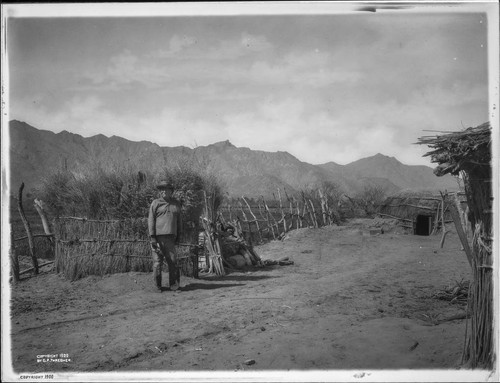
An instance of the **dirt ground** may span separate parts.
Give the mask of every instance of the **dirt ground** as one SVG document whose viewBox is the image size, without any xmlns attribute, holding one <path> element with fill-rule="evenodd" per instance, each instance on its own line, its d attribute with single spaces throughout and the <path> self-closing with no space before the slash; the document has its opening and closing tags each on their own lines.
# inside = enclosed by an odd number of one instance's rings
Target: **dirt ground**
<svg viewBox="0 0 500 383">
<path fill-rule="evenodd" d="M 456 233 L 447 234 L 444 249 L 439 248 L 440 236 L 407 236 L 384 220 L 356 219 L 343 226 L 303 229 L 290 232 L 283 241 L 274 241 L 255 248 L 262 259 L 277 259 L 287 256 L 294 261 L 294 265 L 259 268 L 231 273 L 225 277 L 183 278 L 181 292 L 154 292 L 152 275 L 148 273 L 131 273 L 89 278 L 71 282 L 52 272 L 26 279 L 11 289 L 11 316 L 12 364 L 17 373 L 64 372 L 192 371 L 349 370 L 410 369 L 455 369 L 459 366 L 464 343 L 466 320 L 445 320 L 465 312 L 465 306 L 433 298 L 433 294 L 470 277 L 470 269 Z M 370 235 L 369 228 L 385 227 L 384 234 Z M 164 273 L 164 284 L 169 279 Z"/>
</svg>

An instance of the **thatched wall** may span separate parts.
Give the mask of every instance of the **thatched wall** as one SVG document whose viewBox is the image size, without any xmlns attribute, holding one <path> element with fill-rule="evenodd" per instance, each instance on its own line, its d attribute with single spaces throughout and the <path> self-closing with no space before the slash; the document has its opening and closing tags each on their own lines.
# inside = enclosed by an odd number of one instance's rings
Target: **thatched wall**
<svg viewBox="0 0 500 383">
<path fill-rule="evenodd" d="M 433 192 L 404 190 L 388 197 L 386 199 L 380 207 L 380 213 L 407 220 L 414 221 L 418 215 L 427 215 L 435 217 L 441 204 L 441 195 L 432 193 Z M 445 214 L 445 219 L 448 217 Z"/>
<path fill-rule="evenodd" d="M 67 279 L 74 280 L 91 275 L 100 275 L 129 272 L 131 271 L 152 272 L 152 259 L 147 224 L 147 219 L 110 220 L 106 221 L 85 219 L 73 217 L 58 218 L 54 224 L 56 240 L 56 248 L 55 261 L 56 271 L 63 274 Z M 196 268 L 190 255 L 190 247 L 179 247 L 177 251 L 180 258 L 184 260 L 179 263 L 184 275 L 191 275 L 196 274 Z"/>
</svg>

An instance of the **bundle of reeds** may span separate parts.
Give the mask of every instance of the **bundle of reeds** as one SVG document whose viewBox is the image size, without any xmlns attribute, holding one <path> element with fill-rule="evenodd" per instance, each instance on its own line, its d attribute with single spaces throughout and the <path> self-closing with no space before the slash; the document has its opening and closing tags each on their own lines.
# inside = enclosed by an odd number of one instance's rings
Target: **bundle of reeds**
<svg viewBox="0 0 500 383">
<path fill-rule="evenodd" d="M 482 224 L 477 224 L 474 233 L 472 245 L 474 256 L 472 260 L 473 279 L 477 282 L 470 285 L 469 294 L 469 309 L 471 313 L 470 321 L 467 324 L 467 332 L 474 336 L 469 336 L 466 340 L 466 345 L 463 356 L 463 362 L 468 364 L 473 368 L 479 367 L 486 368 L 491 368 L 494 359 L 493 330 L 493 300 L 492 255 L 491 238 L 484 232 L 484 228 Z"/>
<path fill-rule="evenodd" d="M 206 219 L 202 220 L 205 233 L 205 245 L 208 251 L 209 257 L 209 268 L 208 272 L 221 276 L 225 275 L 225 271 L 223 261 L 217 230 Z"/>
<path fill-rule="evenodd" d="M 209 273 L 213 273 L 220 276 L 225 275 L 225 270 L 224 268 L 222 254 L 219 241 L 219 236 L 216 223 L 217 221 L 218 209 L 222 201 L 221 195 L 215 191 L 213 189 L 209 196 L 204 190 L 205 211 L 202 220 L 202 225 L 205 232 L 205 245 L 208 251 L 209 257 Z"/>
</svg>

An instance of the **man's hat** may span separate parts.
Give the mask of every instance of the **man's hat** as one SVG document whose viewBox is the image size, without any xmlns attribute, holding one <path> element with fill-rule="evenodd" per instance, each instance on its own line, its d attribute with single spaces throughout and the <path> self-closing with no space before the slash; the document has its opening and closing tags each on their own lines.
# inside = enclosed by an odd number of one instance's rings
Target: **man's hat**
<svg viewBox="0 0 500 383">
<path fill-rule="evenodd" d="M 157 184 L 156 188 L 160 190 L 166 190 L 168 189 L 173 190 L 174 188 L 172 184 L 166 181 L 162 181 L 158 184 Z"/>
</svg>

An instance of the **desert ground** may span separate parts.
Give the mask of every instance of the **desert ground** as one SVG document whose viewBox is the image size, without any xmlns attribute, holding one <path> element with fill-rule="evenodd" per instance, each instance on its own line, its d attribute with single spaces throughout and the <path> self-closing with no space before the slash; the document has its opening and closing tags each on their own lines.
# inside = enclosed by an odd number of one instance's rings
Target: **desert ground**
<svg viewBox="0 0 500 383">
<path fill-rule="evenodd" d="M 466 320 L 462 318 L 467 308 L 464 303 L 436 299 L 435 294 L 470 279 L 470 268 L 455 232 L 448 234 L 443 249 L 439 246 L 441 235 L 419 236 L 405 234 L 391 220 L 373 219 L 352 219 L 344 225 L 293 230 L 282 241 L 274 241 L 254 247 L 262 259 L 276 260 L 285 257 L 293 259 L 294 265 L 257 267 L 231 272 L 224 277 L 206 276 L 199 279 L 182 278 L 182 292 L 154 292 L 152 273 L 130 273 L 87 278 L 72 282 L 50 271 L 23 280 L 11 289 L 11 332 L 13 369 L 18 373 L 58 372 L 233 371 L 383 369 L 459 369 L 464 344 Z M 38 360 L 42 355 L 57 355 L 61 361 Z M 169 275 L 164 272 L 164 285 Z M 383 233 L 373 233 L 383 227 Z"/>
</svg>

